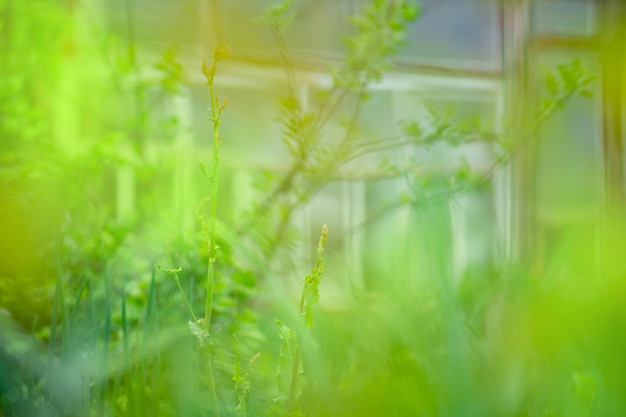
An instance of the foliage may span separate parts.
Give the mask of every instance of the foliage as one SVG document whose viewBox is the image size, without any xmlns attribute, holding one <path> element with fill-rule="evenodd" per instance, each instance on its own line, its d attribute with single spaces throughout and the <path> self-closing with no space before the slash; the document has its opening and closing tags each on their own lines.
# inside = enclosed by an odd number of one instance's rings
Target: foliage
<svg viewBox="0 0 626 417">
<path fill-rule="evenodd" d="M 290 154 L 287 171 L 260 173 L 256 197 L 236 225 L 221 218 L 219 207 L 227 203 L 220 193 L 227 174 L 220 170 L 222 112 L 228 112 L 227 101 L 218 96 L 221 61 L 230 57 L 230 50 L 217 46 L 210 63 L 201 63 L 208 90 L 211 165 L 200 164 L 210 191 L 196 212 L 198 224 L 191 232 L 172 219 L 179 201 L 163 191 L 162 183 L 172 180 L 174 139 L 184 129 L 168 104 L 184 93 L 186 72 L 175 47 L 166 47 L 151 73 L 138 63 L 138 40 L 87 32 L 70 33 L 68 22 L 85 23 L 50 2 L 0 2 L 1 82 L 0 216 L 7 243 L 0 252 L 0 415 L 304 416 L 364 415 L 469 416 L 620 415 L 626 407 L 620 395 L 624 365 L 621 349 L 626 339 L 622 328 L 623 269 L 620 262 L 608 260 L 600 266 L 579 248 L 592 237 L 578 233 L 560 253 L 547 257 L 552 267 L 536 274 L 501 258 L 479 271 L 468 270 L 457 286 L 443 269 L 419 270 L 419 289 L 391 297 L 397 248 L 407 242 L 370 242 L 386 260 L 386 271 L 367 271 L 386 286 L 378 293 L 356 292 L 355 299 L 333 310 L 324 305 L 327 227 L 323 226 L 313 269 L 303 279 L 299 300 L 288 289 L 273 290 L 269 283 L 281 273 L 274 261 L 289 258 L 295 214 L 326 187 L 345 178 L 351 163 L 393 149 L 409 152 L 441 146 L 456 148 L 482 142 L 496 153 L 492 165 L 478 172 L 463 158 L 448 172 L 424 173 L 416 160 L 403 165 L 382 158 L 372 178 L 405 178 L 406 188 L 375 217 L 402 207 L 439 210 L 438 202 L 490 186 L 493 174 L 533 141 L 544 124 L 575 95 L 588 96 L 593 78 L 579 60 L 548 70 L 536 104 L 520 125 L 516 114 L 497 121 L 460 117 L 454 108 L 426 102 L 427 120 L 402 120 L 399 135 L 383 138 L 360 130 L 358 121 L 372 84 L 380 81 L 405 39 L 408 25 L 420 16 L 420 7 L 411 1 L 372 0 L 351 21 L 353 34 L 345 39 L 343 63 L 330 70 L 332 82 L 311 107 L 299 94 L 299 80 L 286 40 L 298 19 L 294 1 L 287 0 L 269 9 L 259 22 L 274 34 L 288 85 L 279 100 L 282 141 Z M 140 192 L 139 215 L 119 216 L 125 174 Z M 74 106 L 84 106 L 89 119 L 80 132 L 64 131 L 62 117 L 71 117 Z M 446 247 L 445 232 L 435 225 L 436 237 L 417 236 L 433 259 Z M 156 158 L 147 145 L 151 140 L 164 146 Z M 339 134 L 328 135 L 331 126 L 339 121 Z M 76 83 L 64 72 L 76 67 Z M 72 103 L 55 102 L 56 93 Z"/>
<path fill-rule="evenodd" d="M 301 297 L 300 306 L 301 313 L 304 314 L 307 326 L 313 326 L 313 320 L 312 307 L 319 302 L 319 289 L 320 281 L 325 269 L 325 261 L 322 256 L 328 236 L 328 228 L 324 224 L 318 246 L 316 264 L 311 273 L 304 278 L 304 285 Z"/>
<path fill-rule="evenodd" d="M 260 200 L 253 205 L 239 232 L 249 234 L 249 228 L 260 231 L 275 230 L 274 234 L 260 233 L 264 240 L 254 242 L 255 246 L 265 246 L 264 257 L 272 259 L 277 248 L 285 243 L 293 213 L 332 180 L 338 169 L 350 160 L 350 156 L 359 146 L 356 135 L 356 123 L 361 105 L 367 98 L 366 87 L 373 82 L 379 81 L 383 71 L 390 68 L 390 59 L 403 43 L 407 24 L 416 18 L 419 8 L 413 3 L 405 1 L 396 2 L 374 1 L 367 5 L 360 16 L 352 19 L 354 34 L 346 40 L 345 66 L 334 71 L 332 88 L 321 95 L 321 100 L 317 109 L 305 110 L 298 97 L 295 75 L 284 38 L 292 18 L 288 6 L 292 2 L 284 2 L 278 7 L 269 10 L 262 21 L 274 33 L 285 67 L 289 88 L 287 93 L 280 101 L 283 141 L 289 149 L 292 159 L 285 175 L 280 178 L 273 178 Z M 337 117 L 338 108 L 348 105 L 350 109 L 345 116 L 346 121 L 342 138 L 338 140 L 330 140 L 322 135 L 332 117 Z"/>
<path fill-rule="evenodd" d="M 283 342 L 280 350 L 279 363 L 276 376 L 278 383 L 278 395 L 274 400 L 274 404 L 268 413 L 268 416 L 275 416 L 296 417 L 304 415 L 297 408 L 296 404 L 301 394 L 302 390 L 300 383 L 300 377 L 304 372 L 299 352 L 300 348 L 296 335 L 293 330 L 283 324 L 280 320 L 276 320 L 279 330 L 279 335 Z"/>
</svg>

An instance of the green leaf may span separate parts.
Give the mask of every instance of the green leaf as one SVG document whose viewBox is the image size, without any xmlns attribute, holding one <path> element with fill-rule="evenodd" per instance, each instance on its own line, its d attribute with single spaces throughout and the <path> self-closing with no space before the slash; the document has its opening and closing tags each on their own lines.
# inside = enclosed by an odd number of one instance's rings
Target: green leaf
<svg viewBox="0 0 626 417">
<path fill-rule="evenodd" d="M 416 142 L 422 139 L 424 133 L 422 129 L 418 123 L 414 121 L 407 121 L 401 120 L 400 124 L 404 134 L 408 136 Z"/>
<path fill-rule="evenodd" d="M 557 94 L 559 89 L 559 83 L 556 76 L 555 75 L 552 71 L 546 71 L 544 79 L 544 82 L 547 90 L 552 94 Z"/>
<path fill-rule="evenodd" d="M 285 325 L 280 320 L 276 319 L 276 322 L 279 328 L 279 335 L 283 342 L 280 350 L 279 363 L 277 370 L 276 377 L 278 385 L 278 394 L 274 399 L 274 404 L 267 414 L 271 416 L 283 416 L 294 415 L 295 410 L 291 413 L 287 413 L 287 409 L 291 388 L 291 379 L 294 374 L 296 378 L 294 388 L 293 399 L 296 400 L 301 396 L 301 386 L 299 380 L 300 375 L 303 373 L 302 361 L 297 353 L 299 349 L 297 337 L 294 331 Z"/>
<path fill-rule="evenodd" d="M 165 273 L 174 274 L 182 271 L 182 267 L 174 268 L 163 268 L 160 264 L 156 264 L 156 266 L 160 271 Z"/>
<path fill-rule="evenodd" d="M 259 25 L 283 31 L 292 25 L 295 19 L 295 13 L 290 12 L 294 2 L 294 0 L 287 0 L 272 6 L 267 9 L 262 17 L 258 21 Z"/>
<path fill-rule="evenodd" d="M 201 171 L 205 174 L 205 176 L 209 177 L 210 178 L 211 176 L 206 166 L 203 162 L 199 160 L 198 162 L 200 166 Z"/>
<path fill-rule="evenodd" d="M 421 11 L 421 8 L 419 4 L 410 2 L 412 3 L 405 3 L 400 6 L 401 10 L 402 18 L 407 21 L 414 21 L 419 15 Z"/>
</svg>

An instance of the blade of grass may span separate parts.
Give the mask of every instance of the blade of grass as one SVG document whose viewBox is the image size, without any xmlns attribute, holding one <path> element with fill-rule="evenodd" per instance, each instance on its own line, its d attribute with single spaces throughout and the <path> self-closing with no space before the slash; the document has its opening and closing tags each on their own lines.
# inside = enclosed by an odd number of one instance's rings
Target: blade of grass
<svg viewBox="0 0 626 417">
<path fill-rule="evenodd" d="M 89 276 L 87 275 L 83 280 L 75 296 L 69 316 L 68 320 L 70 329 L 72 328 L 75 322 L 79 309 L 82 299 L 84 293 L 89 284 Z"/>
<path fill-rule="evenodd" d="M 125 371 L 119 379 L 123 378 L 125 381 L 124 387 L 127 400 L 127 408 L 133 415 L 137 415 L 136 405 L 134 391 L 135 384 L 134 377 L 135 374 L 130 351 L 130 337 L 127 316 L 127 303 L 126 286 L 122 283 L 121 292 L 121 304 L 122 302 L 121 310 L 122 332 L 123 336 L 124 362 Z"/>
<path fill-rule="evenodd" d="M 101 365 L 97 383 L 99 384 L 100 400 L 100 404 L 99 411 L 102 416 L 104 414 L 107 403 L 106 399 L 107 395 L 107 386 L 109 362 L 109 353 L 111 334 L 112 323 L 111 304 L 111 292 L 109 272 L 104 252 L 104 248 L 102 246 L 102 264 L 104 291 L 104 326 L 102 335 L 101 358 L 100 364 Z"/>
<path fill-rule="evenodd" d="M 91 387 L 95 380 L 99 369 L 99 359 L 97 354 L 98 344 L 99 326 L 96 317 L 96 305 L 95 305 L 93 276 L 89 273 L 87 276 L 89 312 L 90 331 L 88 341 L 88 355 L 86 359 L 86 363 L 84 367 L 83 382 L 83 410 L 91 410 L 94 402 L 96 406 L 100 400 L 99 393 L 94 385 L 92 393 Z M 90 356 L 95 355 L 95 360 L 90 360 Z"/>
<path fill-rule="evenodd" d="M 130 364 L 129 337 L 129 332 L 127 320 L 126 301 L 126 294 L 125 285 L 121 285 L 121 320 L 123 341 L 124 355 L 125 364 L 127 365 Z"/>
<path fill-rule="evenodd" d="M 138 404 L 138 408 L 142 409 L 142 414 L 148 416 L 155 415 L 156 406 L 155 401 L 146 395 L 146 388 L 151 385 L 151 392 L 156 393 L 158 390 L 158 374 L 160 370 L 160 347 L 157 341 L 154 355 L 145 356 L 140 362 L 140 365 L 143 383 L 141 394 L 142 398 Z M 144 337 L 144 342 L 146 345 L 154 343 L 158 338 L 158 305 L 156 301 L 156 280 L 157 266 L 155 266 L 152 271 L 149 293 L 148 304 L 146 310 L 146 319 Z"/>
<path fill-rule="evenodd" d="M 156 263 L 152 270 L 147 303 L 145 317 L 146 330 L 153 324 L 154 318 L 153 320 L 155 306 L 156 302 L 156 274 L 157 268 Z"/>
</svg>

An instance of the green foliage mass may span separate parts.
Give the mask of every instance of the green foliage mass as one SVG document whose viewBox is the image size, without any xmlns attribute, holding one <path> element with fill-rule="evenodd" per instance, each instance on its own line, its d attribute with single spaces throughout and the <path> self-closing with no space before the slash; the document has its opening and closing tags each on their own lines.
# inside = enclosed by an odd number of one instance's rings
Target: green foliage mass
<svg viewBox="0 0 626 417">
<path fill-rule="evenodd" d="M 0 0 L 0 369 L 0 416 L 486 416 L 618 416 L 624 414 L 626 319 L 622 304 L 626 290 L 622 260 L 606 256 L 599 261 L 585 250 L 594 234 L 575 231 L 561 248 L 543 256 L 548 266 L 541 271 L 501 258 L 479 270 L 469 270 L 455 283 L 438 263 L 447 249 L 446 231 L 435 222 L 454 197 L 488 190 L 494 173 L 535 140 L 543 126 L 576 95 L 589 96 L 594 78 L 579 59 L 548 71 L 536 103 L 520 123 L 516 114 L 495 122 L 476 117 L 459 120 L 455 109 L 426 102 L 427 120 L 402 120 L 397 137 L 381 138 L 359 129 L 358 118 L 369 99 L 369 87 L 391 69 L 411 23 L 420 17 L 421 8 L 412 1 L 371 0 L 351 20 L 352 34 L 345 39 L 343 62 L 330 70 L 331 85 L 318 94 L 316 106 L 303 103 L 286 39 L 297 24 L 296 1 L 285 1 L 269 9 L 259 21 L 274 35 L 288 86 L 279 99 L 281 138 L 289 156 L 285 172 L 260 172 L 254 198 L 241 216 L 227 221 L 228 202 L 220 193 L 229 173 L 220 166 L 222 114 L 229 111 L 219 86 L 221 63 L 231 57 L 228 49 L 219 46 L 202 66 L 207 88 L 210 164 L 201 163 L 198 178 L 207 197 L 198 205 L 196 226 L 186 229 L 173 215 L 182 203 L 162 190 L 174 174 L 175 136 L 185 133 L 178 115 L 166 104 L 184 95 L 188 70 L 181 63 L 177 48 L 167 46 L 148 72 L 139 64 L 137 39 L 120 39 L 83 20 L 73 2 Z M 465 159 L 448 172 L 424 173 L 415 161 L 402 166 L 382 157 L 373 179 L 405 178 L 407 188 L 377 214 L 381 216 L 402 208 L 431 211 L 434 226 L 420 228 L 418 238 L 431 259 L 421 259 L 418 290 L 394 291 L 397 254 L 372 233 L 363 244 L 376 246 L 376 255 L 386 258 L 384 268 L 365 271 L 382 287 L 373 292 L 358 291 L 334 308 L 323 302 L 333 280 L 332 241 L 324 224 L 313 267 L 300 284 L 300 299 L 285 288 L 274 289 L 272 282 L 288 283 L 276 261 L 288 260 L 297 235 L 293 217 L 326 187 L 344 179 L 344 169 L 354 161 L 392 149 L 409 152 L 444 145 L 456 148 L 475 143 L 488 144 L 495 154 L 493 165 L 477 173 Z M 128 183 L 135 184 L 137 213 L 127 213 L 120 191 Z M 594 227 L 612 228 L 615 219 L 594 219 Z M 609 247 L 623 247 L 622 235 L 605 242 Z M 337 136 L 326 135 L 331 123 L 340 120 Z M 155 157 L 150 151 L 153 141 L 165 149 Z M 85 120 L 71 122 L 79 105 Z"/>
</svg>

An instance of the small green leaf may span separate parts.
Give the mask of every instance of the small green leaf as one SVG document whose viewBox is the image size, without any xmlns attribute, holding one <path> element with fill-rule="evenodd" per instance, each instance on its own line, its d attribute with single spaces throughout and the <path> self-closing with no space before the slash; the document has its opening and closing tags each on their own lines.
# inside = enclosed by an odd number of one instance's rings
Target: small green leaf
<svg viewBox="0 0 626 417">
<path fill-rule="evenodd" d="M 182 267 L 174 268 L 163 268 L 160 264 L 156 264 L 156 266 L 160 271 L 165 273 L 174 274 L 182 271 Z"/>
<path fill-rule="evenodd" d="M 217 62 L 228 58 L 231 54 L 230 50 L 225 46 L 222 45 L 215 47 L 213 57 L 215 62 Z"/>
<path fill-rule="evenodd" d="M 205 174 L 205 176 L 209 177 L 211 176 L 208 171 L 208 170 L 203 162 L 199 160 L 198 162 L 200 166 L 201 171 Z"/>
<path fill-rule="evenodd" d="M 401 120 L 400 124 L 404 134 L 408 136 L 415 141 L 422 139 L 423 134 L 423 130 L 417 122 L 413 121 L 407 121 Z"/>
<path fill-rule="evenodd" d="M 546 88 L 551 94 L 555 94 L 557 93 L 559 88 L 559 84 L 557 79 L 553 72 L 549 71 L 547 71 L 545 75 L 545 79 L 544 80 Z"/>
<path fill-rule="evenodd" d="M 416 19 L 419 15 L 421 11 L 420 5 L 416 3 L 406 3 L 402 4 L 401 9 L 402 18 L 407 21 L 412 21 Z"/>
</svg>

